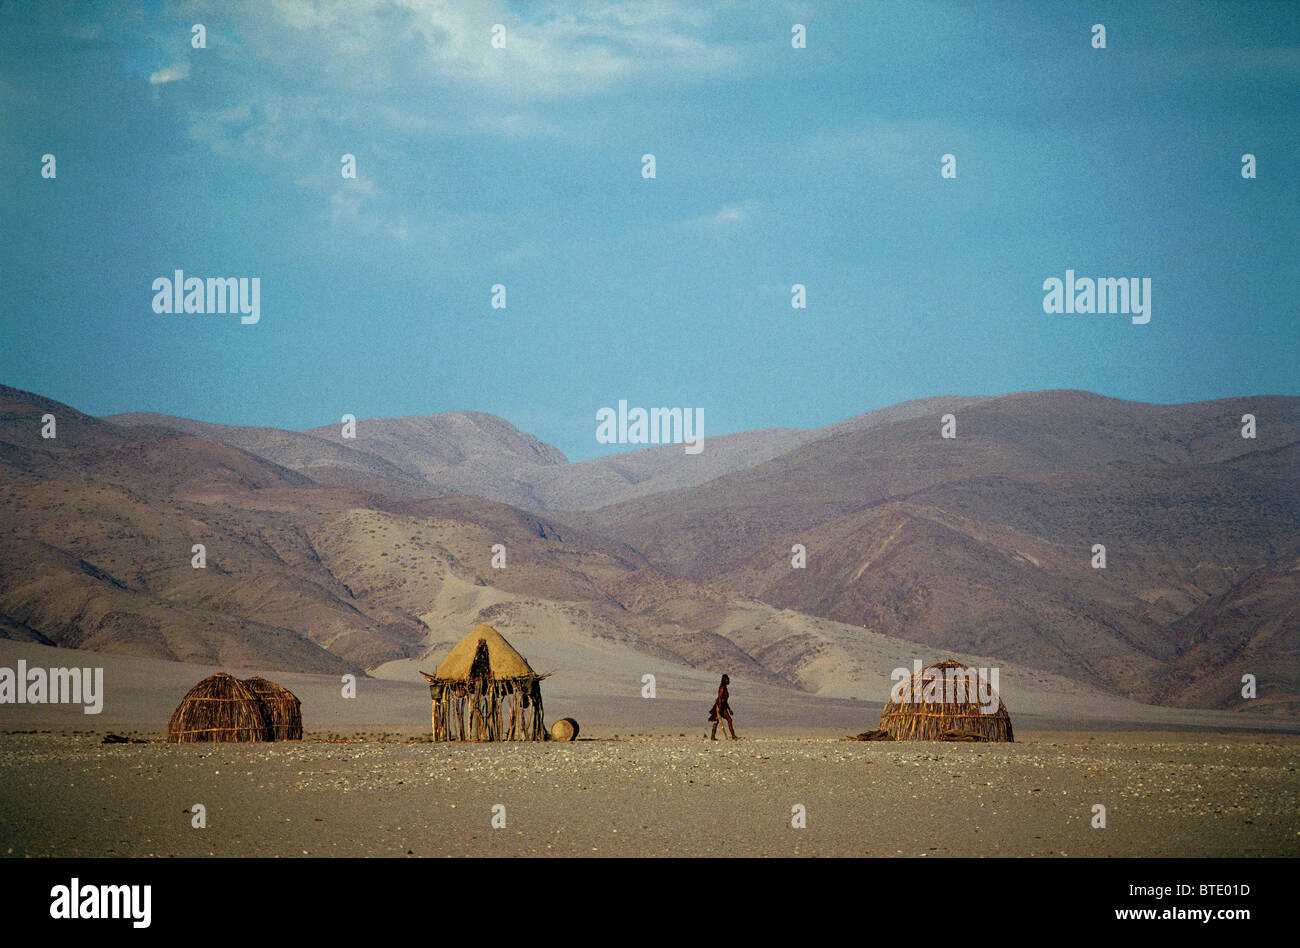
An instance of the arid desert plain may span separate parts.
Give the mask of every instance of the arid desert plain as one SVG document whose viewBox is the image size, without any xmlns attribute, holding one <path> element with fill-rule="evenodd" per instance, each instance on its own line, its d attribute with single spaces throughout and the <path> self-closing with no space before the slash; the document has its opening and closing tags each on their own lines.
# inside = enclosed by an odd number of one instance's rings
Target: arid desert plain
<svg viewBox="0 0 1300 948">
<path fill-rule="evenodd" d="M 96 655 L 105 664 L 109 699 L 100 715 L 85 715 L 77 708 L 4 706 L 0 724 L 0 854 L 22 856 L 883 856 L 1300 856 L 1300 737 L 1287 722 L 1232 714 L 1123 705 L 1082 694 L 1054 699 L 1045 691 L 1006 695 L 1018 731 L 1016 744 L 896 743 L 843 740 L 877 725 L 880 702 L 820 698 L 738 681 L 731 688 L 740 741 L 709 743 L 705 719 L 713 684 L 709 673 L 671 670 L 654 700 L 643 699 L 635 679 L 619 694 L 593 676 L 556 676 L 545 691 L 548 720 L 572 714 L 583 725 L 579 741 L 524 744 L 429 744 L 428 689 L 407 680 L 360 679 L 356 699 L 343 699 L 331 676 L 275 674 L 302 699 L 308 739 L 289 743 L 168 745 L 164 740 L 170 704 L 210 668 Z M 78 653 L 25 645 L 22 653 L 68 664 Z M 19 645 L 0 642 L 0 657 L 11 663 Z M 146 743 L 103 744 L 109 732 Z M 1105 827 L 1095 826 L 1098 805 L 1105 808 Z"/>
</svg>

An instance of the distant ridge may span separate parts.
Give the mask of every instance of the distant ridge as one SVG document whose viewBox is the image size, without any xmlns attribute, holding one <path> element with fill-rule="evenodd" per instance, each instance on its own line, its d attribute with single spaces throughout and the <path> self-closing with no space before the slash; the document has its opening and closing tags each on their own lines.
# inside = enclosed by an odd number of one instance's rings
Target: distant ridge
<svg viewBox="0 0 1300 948">
<path fill-rule="evenodd" d="M 144 412 L 104 416 L 101 420 L 125 427 L 151 426 L 168 428 L 220 441 L 309 476 L 319 484 L 385 489 L 407 495 L 468 494 L 536 511 L 591 510 L 669 490 L 694 487 L 734 471 L 750 468 L 817 440 L 978 403 L 981 398 L 943 397 L 916 400 L 873 411 L 821 429 L 766 429 L 707 438 L 707 450 L 684 461 L 681 445 L 657 446 L 571 464 L 558 449 L 490 414 L 471 412 L 358 420 L 355 440 L 341 438 L 341 425 L 327 425 L 300 432 L 272 428 L 228 426 Z"/>
<path fill-rule="evenodd" d="M 497 418 L 473 412 L 360 422 L 354 442 L 330 426 L 303 432 L 224 426 L 146 413 L 95 419 L 38 395 L 0 387 L 0 637 L 107 652 L 227 665 L 325 672 L 402 666 L 444 651 L 468 628 L 485 622 L 558 664 L 634 669 L 662 660 L 833 696 L 876 695 L 894 663 L 971 656 L 1077 687 L 1166 704 L 1295 714 L 1300 708 L 1300 477 L 1300 397 L 1260 396 L 1181 405 L 1149 405 L 1075 391 L 921 399 L 811 431 L 772 429 L 709 439 L 701 456 L 668 446 L 570 465 L 557 450 Z M 42 439 L 40 418 L 56 415 L 58 438 Z M 1241 438 L 1241 416 L 1257 417 L 1257 438 Z M 955 415 L 956 439 L 939 434 L 944 414 Z M 1240 694 L 1248 674 L 1259 684 L 1256 699 Z M 1106 546 L 1106 568 L 1091 565 L 1097 543 Z"/>
</svg>

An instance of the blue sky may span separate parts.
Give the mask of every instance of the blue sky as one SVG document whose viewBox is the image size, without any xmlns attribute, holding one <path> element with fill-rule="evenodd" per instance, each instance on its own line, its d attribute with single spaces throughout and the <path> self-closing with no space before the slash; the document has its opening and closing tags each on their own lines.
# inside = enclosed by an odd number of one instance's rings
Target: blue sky
<svg viewBox="0 0 1300 948">
<path fill-rule="evenodd" d="M 597 409 L 618 404 L 703 408 L 705 436 L 761 427 L 822 425 L 910 398 L 1071 387 L 1159 403 L 1251 394 L 1299 394 L 1300 3 L 693 3 L 297 2 L 154 4 L 0 4 L 0 382 L 53 397 L 95 415 L 144 409 L 227 423 L 300 428 L 358 418 L 469 409 L 495 413 L 580 459 L 620 449 L 595 442 Z M 154 314 L 152 280 L 178 269 L 191 276 L 260 277 L 261 321 Z M 1150 277 L 1153 318 L 1044 314 L 1042 282 L 1069 269 L 1090 277 Z M 807 285 L 807 310 L 791 309 L 791 284 Z M 340 177 L 342 154 L 357 156 L 357 180 Z M 791 48 L 791 24 L 807 26 L 807 49 Z M 1091 48 L 1091 24 L 1106 25 L 1107 49 Z M 956 155 L 957 178 L 940 178 L 942 154 Z M 507 309 L 489 307 L 495 283 L 507 286 Z M 207 49 L 191 48 L 192 24 L 205 24 Z M 657 178 L 641 178 L 642 154 L 655 154 Z M 43 154 L 56 155 L 57 178 L 40 177 Z M 1255 181 L 1240 176 L 1245 152 L 1259 162 Z M 506 26 L 506 49 L 490 46 L 495 23 Z"/>
</svg>

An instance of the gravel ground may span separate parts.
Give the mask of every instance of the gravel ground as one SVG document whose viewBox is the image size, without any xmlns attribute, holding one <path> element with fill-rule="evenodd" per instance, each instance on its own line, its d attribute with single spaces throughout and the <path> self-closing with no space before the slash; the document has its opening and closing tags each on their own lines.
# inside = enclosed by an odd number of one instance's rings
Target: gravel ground
<svg viewBox="0 0 1300 948">
<path fill-rule="evenodd" d="M 10 734 L 0 736 L 0 854 L 16 856 L 479 856 L 483 855 L 744 856 L 1293 856 L 1300 855 L 1300 741 L 1294 735 L 1264 738 L 1106 735 L 1094 740 L 1039 740 L 1009 745 L 861 743 L 822 739 L 750 738 L 734 743 L 660 737 L 581 741 L 569 744 L 463 745 L 367 741 L 237 745 L 104 744 L 88 735 Z M 1091 828 L 1093 804 L 1106 806 L 1106 828 Z M 205 807 L 207 828 L 192 827 L 192 804 Z M 806 812 L 806 828 L 791 827 L 795 804 Z M 504 828 L 491 827 L 497 804 L 504 806 Z"/>
</svg>

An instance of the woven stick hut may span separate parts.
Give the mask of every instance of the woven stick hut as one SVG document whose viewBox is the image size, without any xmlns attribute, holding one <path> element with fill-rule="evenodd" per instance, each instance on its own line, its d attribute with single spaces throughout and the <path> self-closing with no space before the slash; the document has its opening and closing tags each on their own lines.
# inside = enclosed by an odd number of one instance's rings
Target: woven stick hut
<svg viewBox="0 0 1300 948">
<path fill-rule="evenodd" d="M 168 730 L 168 742 L 260 742 L 273 740 L 273 733 L 266 709 L 261 700 L 238 679 L 226 673 L 218 673 L 200 682 L 185 695 L 170 719 Z"/>
<path fill-rule="evenodd" d="M 951 658 L 925 668 L 906 682 L 900 682 L 891 694 L 891 700 L 883 708 L 879 727 L 895 740 L 979 740 L 1009 742 L 1014 740 L 1010 716 L 999 695 L 991 691 L 990 685 L 977 671 Z M 996 711 L 989 706 L 996 700 Z M 981 702 L 982 696 L 989 704 Z"/>
<path fill-rule="evenodd" d="M 276 741 L 293 740 L 302 740 L 303 730 L 300 700 L 287 689 L 280 685 L 260 677 L 254 677 L 242 680 L 242 684 L 261 701 L 267 713 L 269 723 Z"/>
<path fill-rule="evenodd" d="M 457 644 L 432 675 L 420 672 L 430 685 L 433 709 L 432 719 L 434 741 L 540 741 L 546 738 L 540 681 L 547 676 L 537 674 L 520 654 L 492 627 L 481 624 Z"/>
</svg>

